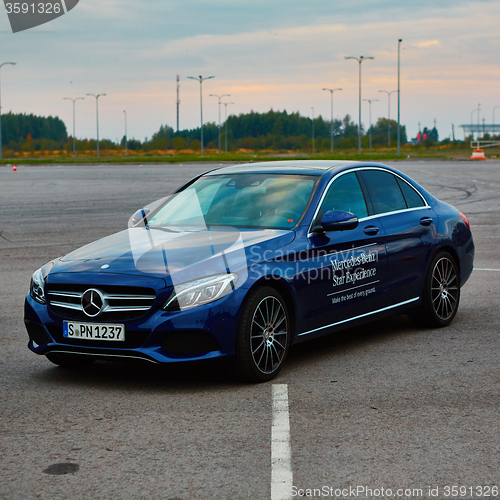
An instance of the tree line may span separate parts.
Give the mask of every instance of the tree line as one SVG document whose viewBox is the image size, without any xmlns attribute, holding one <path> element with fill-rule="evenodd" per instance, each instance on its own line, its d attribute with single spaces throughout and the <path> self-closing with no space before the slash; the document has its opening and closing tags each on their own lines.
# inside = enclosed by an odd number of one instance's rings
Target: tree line
<svg viewBox="0 0 500 500">
<path fill-rule="evenodd" d="M 228 149 L 234 151 L 242 149 L 253 150 L 278 150 L 311 151 L 313 125 L 315 151 L 330 152 L 332 131 L 336 150 L 356 149 L 358 138 L 358 126 L 348 114 L 341 120 L 336 118 L 332 123 L 319 116 L 313 120 L 296 112 L 278 111 L 271 110 L 264 113 L 251 112 L 237 116 L 233 115 L 227 118 L 227 135 Z M 65 124 L 57 117 L 43 117 L 32 115 L 7 113 L 2 116 L 2 141 L 4 150 L 10 150 L 14 152 L 26 151 L 65 150 L 71 153 L 73 146 L 73 138 L 68 135 Z M 143 141 L 132 139 L 127 139 L 127 148 L 132 151 L 177 150 L 191 149 L 198 152 L 201 148 L 200 127 L 178 131 L 167 125 L 162 125 L 152 137 Z M 370 134 L 373 146 L 386 146 L 388 142 L 388 122 L 386 118 L 380 118 L 367 130 L 361 129 L 363 148 L 367 148 Z M 219 129 L 215 123 L 208 123 L 203 126 L 204 148 L 217 150 L 219 142 Z M 125 136 L 118 144 L 106 138 L 100 141 L 100 150 L 117 150 L 125 148 Z M 96 140 L 76 139 L 76 148 L 78 152 L 92 151 L 96 149 Z M 397 122 L 390 120 L 390 143 L 397 141 Z M 405 144 L 407 139 L 405 126 L 400 126 L 401 144 Z M 225 132 L 226 128 L 224 124 L 221 130 L 223 150 L 226 141 Z"/>
<path fill-rule="evenodd" d="M 57 150 L 62 149 L 68 140 L 67 130 L 64 122 L 57 117 L 42 117 L 31 114 L 15 114 L 10 112 L 1 116 L 2 143 L 5 148 L 10 149 L 17 152 L 23 150 L 37 149 L 50 150 Z"/>
<path fill-rule="evenodd" d="M 271 110 L 265 113 L 253 112 L 227 117 L 227 139 L 231 150 L 247 149 L 252 150 L 312 150 L 313 120 L 298 113 Z M 342 120 L 336 119 L 332 123 L 321 116 L 314 119 L 315 151 L 329 151 L 331 146 L 331 135 L 333 131 L 335 147 L 341 149 L 351 149 L 357 147 L 358 135 L 358 125 L 352 121 L 350 115 L 346 115 Z M 201 145 L 200 140 L 200 128 L 176 132 L 166 124 L 158 132 L 154 134 L 146 147 L 153 149 L 199 149 Z M 377 122 L 365 132 L 362 126 L 363 148 L 368 146 L 368 136 L 371 131 L 373 145 L 386 145 L 388 141 L 388 120 L 380 117 Z M 204 147 L 217 149 L 219 131 L 215 123 L 209 123 L 204 126 Z M 391 119 L 391 142 L 397 140 L 397 123 Z M 407 143 L 406 126 L 400 126 L 401 145 Z M 224 148 L 226 126 L 222 125 L 222 148 Z"/>
</svg>

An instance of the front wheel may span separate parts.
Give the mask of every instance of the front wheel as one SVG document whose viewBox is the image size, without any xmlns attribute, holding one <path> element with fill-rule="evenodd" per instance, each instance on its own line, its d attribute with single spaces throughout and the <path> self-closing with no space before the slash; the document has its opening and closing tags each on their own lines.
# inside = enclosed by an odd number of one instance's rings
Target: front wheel
<svg viewBox="0 0 500 500">
<path fill-rule="evenodd" d="M 421 306 L 410 314 L 410 318 L 419 325 L 430 327 L 443 327 L 449 325 L 457 313 L 460 296 L 459 276 L 458 267 L 454 258 L 447 252 L 440 252 L 434 257 L 429 268 L 425 281 L 422 299 L 423 301 Z"/>
<path fill-rule="evenodd" d="M 291 323 L 286 303 L 282 297 L 273 287 L 262 287 L 252 293 L 244 306 L 237 333 L 236 342 L 236 364 L 239 372 L 244 379 L 251 382 L 263 382 L 271 380 L 276 377 L 282 367 L 287 355 L 291 334 Z"/>
</svg>

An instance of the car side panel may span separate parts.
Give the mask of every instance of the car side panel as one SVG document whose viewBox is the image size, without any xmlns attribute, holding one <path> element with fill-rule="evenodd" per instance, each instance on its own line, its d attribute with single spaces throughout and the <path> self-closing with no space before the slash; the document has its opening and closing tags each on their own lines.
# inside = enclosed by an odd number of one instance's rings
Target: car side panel
<svg viewBox="0 0 500 500">
<path fill-rule="evenodd" d="M 410 210 L 400 213 L 381 216 L 380 220 L 386 234 L 387 264 L 387 279 L 386 284 L 389 302 L 392 304 L 418 297 L 421 295 L 427 268 L 427 264 L 432 254 L 436 232 L 437 217 L 431 208 L 423 208 L 416 210 Z M 427 224 L 429 220 L 433 221 L 428 225 L 423 225 L 421 221 Z"/>
<path fill-rule="evenodd" d="M 310 235 L 305 248 L 299 253 L 292 282 L 296 298 L 297 334 L 302 335 L 340 321 L 348 320 L 352 317 L 373 311 L 386 305 L 385 286 L 386 256 L 383 230 L 378 220 L 370 220 L 369 223 L 361 223 L 355 230 L 329 232 L 316 235 Z M 367 235 L 364 231 L 367 226 L 380 228 L 377 235 Z"/>
</svg>

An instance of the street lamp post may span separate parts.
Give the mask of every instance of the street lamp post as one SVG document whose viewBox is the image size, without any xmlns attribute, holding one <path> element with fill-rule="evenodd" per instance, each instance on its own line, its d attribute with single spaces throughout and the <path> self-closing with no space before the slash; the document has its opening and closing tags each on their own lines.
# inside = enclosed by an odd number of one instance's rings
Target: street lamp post
<svg viewBox="0 0 500 500">
<path fill-rule="evenodd" d="M 312 152 L 314 155 L 315 151 L 315 147 L 314 134 L 314 107 L 311 107 L 312 111 Z"/>
<path fill-rule="evenodd" d="M 371 110 L 371 106 L 372 102 L 375 102 L 379 100 L 377 99 L 371 99 L 373 100 L 368 99 L 364 99 L 364 101 L 368 101 L 369 103 L 369 122 L 370 126 L 369 131 L 369 144 L 370 152 L 372 149 L 372 129 Z"/>
<path fill-rule="evenodd" d="M 397 90 L 389 91 L 383 90 L 379 90 L 379 92 L 387 93 L 388 97 L 388 152 L 390 152 L 390 95 L 395 92 L 399 92 Z"/>
<path fill-rule="evenodd" d="M 218 102 L 219 120 L 219 156 L 221 153 L 221 106 L 221 98 L 226 96 L 230 96 L 230 94 L 226 94 L 220 95 L 211 94 L 208 96 L 213 96 L 218 98 Z"/>
<path fill-rule="evenodd" d="M 333 103 L 333 93 L 338 90 L 342 90 L 342 88 L 331 89 L 327 88 L 323 88 L 322 90 L 326 91 L 330 91 L 331 95 L 331 154 L 333 154 L 334 150 L 334 122 Z"/>
<path fill-rule="evenodd" d="M 227 106 L 230 104 L 234 104 L 234 102 L 226 102 L 222 103 L 225 105 L 225 153 L 229 152 L 228 151 L 227 132 Z"/>
<path fill-rule="evenodd" d="M 473 115 L 475 112 L 479 112 L 479 107 L 474 109 L 471 112 L 471 138 L 472 142 L 474 140 L 473 129 Z M 479 130 L 478 128 L 478 132 L 479 134 Z M 478 106 L 480 106 L 479 104 Z M 477 137 L 478 139 L 478 136 Z"/>
<path fill-rule="evenodd" d="M 203 136 L 203 118 L 202 97 L 202 81 L 210 79 L 215 77 L 216 76 L 212 76 L 204 78 L 200 75 L 197 77 L 191 77 L 189 76 L 186 78 L 191 79 L 198 80 L 200 84 L 200 105 L 201 127 L 201 155 L 205 154 L 204 153 Z"/>
<path fill-rule="evenodd" d="M 480 122 L 480 108 L 481 104 L 478 104 L 477 113 L 477 129 L 478 131 L 477 140 L 479 140 Z"/>
<path fill-rule="evenodd" d="M 124 114 L 125 124 L 125 143 L 126 155 L 128 155 L 127 134 L 127 117 L 126 110 L 123 110 Z"/>
<path fill-rule="evenodd" d="M 76 152 L 75 133 L 75 102 L 78 100 L 84 100 L 84 97 L 74 98 L 65 97 L 63 100 L 71 100 L 73 103 L 73 157 L 76 157 Z"/>
<path fill-rule="evenodd" d="M 96 117 L 97 137 L 97 158 L 99 158 L 99 132 L 98 113 L 98 98 L 102 96 L 104 96 L 107 94 L 87 94 L 87 96 L 92 96 L 96 98 Z"/>
<path fill-rule="evenodd" d="M 361 65 L 363 61 L 369 59 L 373 60 L 375 57 L 367 57 L 361 56 L 358 58 L 350 56 L 346 56 L 345 59 L 353 59 L 357 61 L 359 65 L 359 108 L 358 131 L 358 154 L 361 154 L 361 100 L 362 102 L 361 95 Z"/>
<path fill-rule="evenodd" d="M 1 125 L 1 86 L 0 88 L 0 160 L 2 160 L 2 144 Z M 16 62 L 7 62 L 0 64 L 0 68 L 5 65 L 16 65 Z"/>
<path fill-rule="evenodd" d="M 496 109 L 500 108 L 500 106 L 494 106 L 492 112 L 492 135 L 496 134 L 495 133 L 495 109 Z"/>
<path fill-rule="evenodd" d="M 397 89 L 398 95 L 398 117 L 397 138 L 397 154 L 399 157 L 400 153 L 400 46 L 402 42 L 402 39 L 398 39 L 398 91 Z"/>
</svg>

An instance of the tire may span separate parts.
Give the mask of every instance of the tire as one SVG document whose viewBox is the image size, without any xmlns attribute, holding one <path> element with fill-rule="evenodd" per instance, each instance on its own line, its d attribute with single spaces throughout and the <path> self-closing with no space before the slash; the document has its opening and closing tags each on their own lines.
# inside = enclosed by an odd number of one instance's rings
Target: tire
<svg viewBox="0 0 500 500">
<path fill-rule="evenodd" d="M 431 262 L 426 276 L 422 298 L 422 305 L 416 310 L 409 314 L 410 319 L 415 323 L 420 326 L 430 327 L 435 328 L 444 327 L 450 324 L 454 318 L 458 309 L 460 297 L 459 274 L 458 267 L 454 258 L 447 252 L 443 251 L 438 253 Z"/>
<path fill-rule="evenodd" d="M 61 367 L 74 368 L 85 366 L 94 363 L 95 359 L 89 356 L 73 354 L 55 353 L 46 353 L 46 358 L 53 363 Z"/>
<path fill-rule="evenodd" d="M 244 305 L 236 337 L 236 367 L 241 377 L 248 382 L 264 382 L 272 380 L 277 376 L 285 361 L 288 352 L 291 336 L 291 322 L 286 303 L 280 294 L 273 288 L 266 286 L 257 289 L 250 296 Z"/>
</svg>

